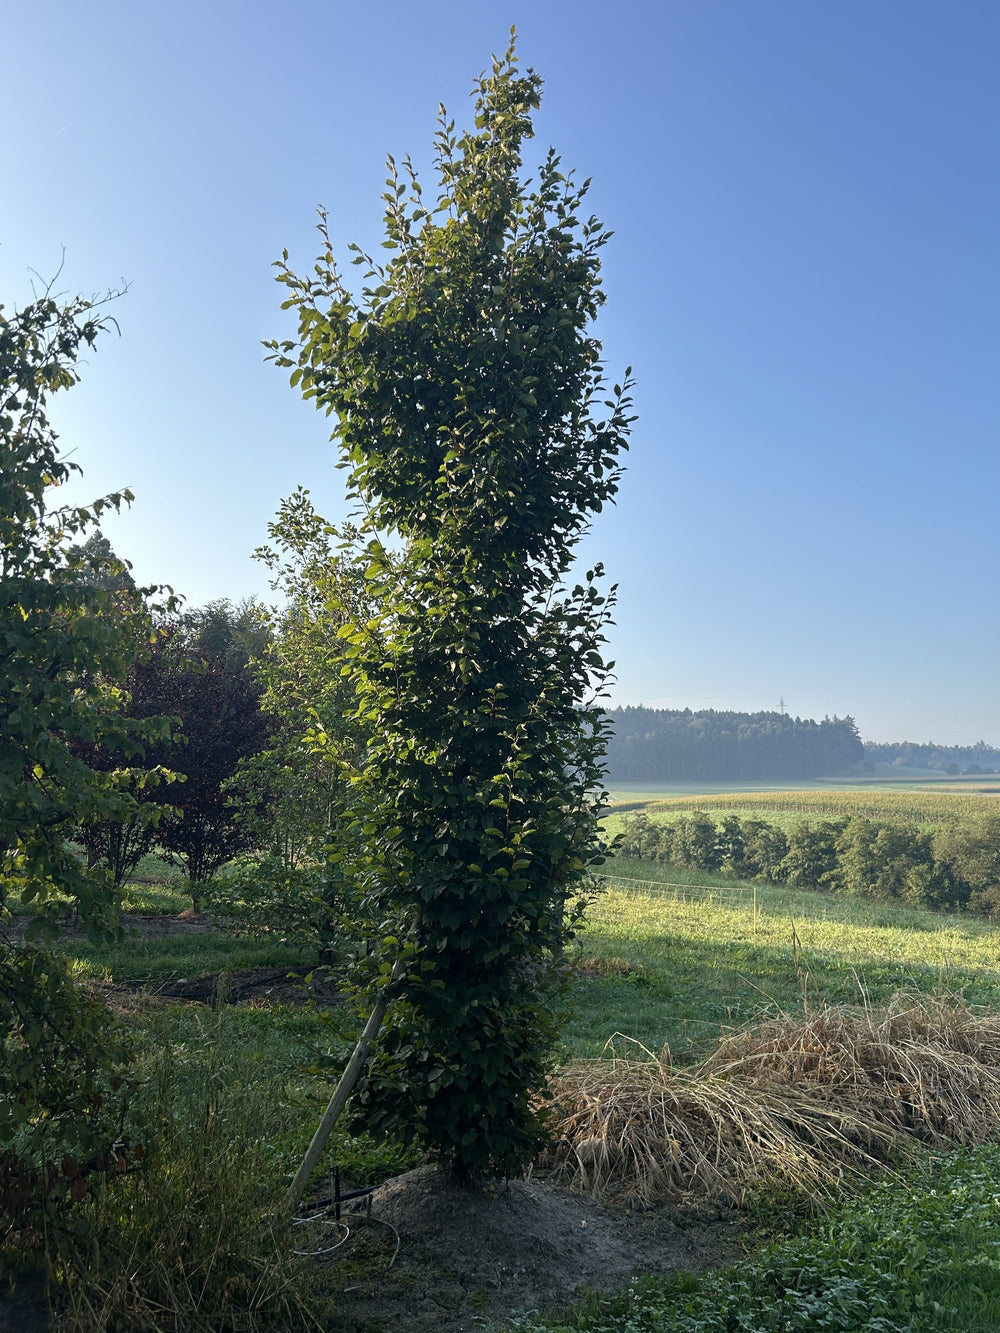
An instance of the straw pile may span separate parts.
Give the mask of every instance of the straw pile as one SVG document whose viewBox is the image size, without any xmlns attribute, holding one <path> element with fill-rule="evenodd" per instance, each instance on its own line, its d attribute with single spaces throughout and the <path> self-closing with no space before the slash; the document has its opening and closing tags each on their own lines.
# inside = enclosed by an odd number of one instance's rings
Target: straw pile
<svg viewBox="0 0 1000 1333">
<path fill-rule="evenodd" d="M 547 1161 L 559 1177 L 602 1194 L 622 1195 L 643 1206 L 691 1193 L 736 1203 L 764 1185 L 817 1201 L 841 1187 L 847 1177 L 867 1178 L 921 1146 L 941 1147 L 975 1143 L 995 1135 L 1000 1125 L 1000 1016 L 975 1014 L 959 1001 L 898 997 L 887 1010 L 854 1012 L 831 1007 L 797 1017 L 787 1016 L 724 1038 L 708 1061 L 688 1069 L 673 1068 L 667 1051 L 658 1059 L 646 1051 L 640 1059 L 612 1057 L 570 1066 L 551 1082 L 549 1093 L 556 1144 Z"/>
</svg>

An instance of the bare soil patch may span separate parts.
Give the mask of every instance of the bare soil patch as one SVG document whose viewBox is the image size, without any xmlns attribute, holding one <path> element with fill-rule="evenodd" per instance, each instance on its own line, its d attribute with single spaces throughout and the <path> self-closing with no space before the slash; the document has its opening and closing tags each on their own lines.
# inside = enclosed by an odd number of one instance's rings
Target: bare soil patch
<svg viewBox="0 0 1000 1333">
<path fill-rule="evenodd" d="M 139 993 L 154 999 L 179 1000 L 216 1006 L 220 1004 L 267 1005 L 276 1004 L 301 1005 L 312 1002 L 327 1005 L 341 1004 L 344 1000 L 339 985 L 331 973 L 320 967 L 304 972 L 282 967 L 255 967 L 148 982 L 143 980 L 98 984 L 98 988 L 113 1005 Z M 210 914 L 187 912 L 171 915 L 122 914 L 121 922 L 126 931 L 140 938 L 174 938 L 207 933 L 218 929 L 224 924 Z"/>
<path fill-rule="evenodd" d="M 566 1301 L 587 1287 L 612 1292 L 640 1274 L 665 1274 L 724 1266 L 740 1257 L 743 1226 L 738 1213 L 704 1204 L 675 1204 L 643 1212 L 612 1206 L 538 1178 L 513 1182 L 484 1194 L 462 1189 L 436 1168 L 426 1165 L 388 1182 L 372 1195 L 370 1205 L 342 1215 L 350 1233 L 340 1248 L 321 1261 L 357 1269 L 359 1279 L 338 1298 L 337 1311 L 349 1333 L 469 1333 L 528 1310 L 544 1310 Z M 330 1229 L 322 1240 L 318 1226 L 301 1229 L 313 1233 L 316 1247 L 332 1244 L 336 1234 Z"/>
<path fill-rule="evenodd" d="M 268 1005 L 273 1004 L 301 1005 L 311 1002 L 327 1005 L 343 1003 L 343 996 L 335 981 L 318 969 L 308 974 L 283 968 L 261 967 L 213 973 L 158 982 L 151 986 L 134 986 L 126 989 L 143 989 L 165 999 L 181 1000 L 215 1006 L 222 1004 Z"/>
</svg>

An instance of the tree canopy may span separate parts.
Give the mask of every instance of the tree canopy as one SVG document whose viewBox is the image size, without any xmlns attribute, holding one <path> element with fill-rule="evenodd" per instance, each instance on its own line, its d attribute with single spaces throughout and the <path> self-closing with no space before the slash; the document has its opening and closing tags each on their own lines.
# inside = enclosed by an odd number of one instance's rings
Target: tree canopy
<svg viewBox="0 0 1000 1333">
<path fill-rule="evenodd" d="M 16 882 L 22 901 L 38 904 L 42 917 L 56 895 L 70 895 L 86 922 L 96 928 L 113 922 L 116 905 L 113 887 L 85 871 L 66 844 L 77 825 L 89 819 L 125 818 L 138 808 L 129 787 L 139 773 L 94 770 L 78 751 L 100 739 L 129 759 L 140 759 L 147 740 L 166 731 L 162 721 L 129 719 L 123 711 L 120 681 L 153 632 L 141 592 L 125 586 L 110 588 L 91 576 L 90 548 L 72 543 L 104 511 L 132 500 L 127 490 L 105 497 L 88 506 L 51 505 L 52 492 L 78 468 L 62 456 L 47 416 L 49 395 L 77 382 L 76 360 L 82 349 L 93 346 L 105 322 L 91 302 L 81 299 L 63 304 L 48 296 L 8 315 L 0 311 L 0 765 L 0 843 L 5 887 Z"/>
<path fill-rule="evenodd" d="M 703 781 L 800 779 L 845 772 L 862 760 L 864 752 L 853 718 L 802 719 L 778 712 L 741 713 L 726 711 L 659 710 L 641 707 L 615 708 L 608 713 L 613 735 L 608 747 L 608 771 L 615 781 Z"/>
<path fill-rule="evenodd" d="M 605 730 L 601 713 L 584 706 L 599 695 L 608 670 L 600 649 L 610 608 L 598 565 L 573 587 L 566 582 L 580 536 L 615 491 L 631 419 L 627 379 L 607 390 L 592 322 L 602 302 L 599 256 L 608 235 L 599 220 L 581 213 L 586 193 L 550 149 L 533 184 L 522 180 L 522 153 L 542 85 L 534 71 L 520 73 L 512 46 L 477 83 L 474 129 L 457 136 L 443 109 L 435 144 L 438 196 L 428 204 L 408 161 L 389 163 L 383 264 L 351 246 L 365 279 L 359 295 L 341 277 L 324 219 L 323 248 L 310 278 L 279 267 L 300 334 L 272 349 L 303 394 L 335 419 L 334 437 L 359 511 L 367 579 L 380 612 L 366 620 L 353 617 L 340 630 L 345 666 L 370 741 L 352 779 L 364 842 L 361 870 L 388 923 L 382 975 L 403 955 L 408 972 L 360 1098 L 368 1126 L 425 1141 L 461 1174 L 514 1171 L 533 1154 L 543 1134 L 532 1101 L 553 1051 L 545 960 L 559 953 L 571 930 L 570 908 L 587 868 L 601 858 L 598 787 Z"/>
<path fill-rule="evenodd" d="M 52 493 L 76 468 L 62 456 L 48 416 L 49 397 L 77 382 L 77 357 L 94 344 L 106 322 L 92 302 L 82 299 L 61 303 L 48 294 L 17 311 L 0 311 L 0 1128 L 0 1186 L 6 1226 L 55 1201 L 72 1199 L 81 1158 L 94 1162 L 117 1132 L 102 1116 L 108 1073 L 124 1057 L 101 1004 L 73 984 L 64 961 L 45 949 L 3 935 L 15 896 L 34 934 L 54 931 L 56 912 L 68 899 L 92 934 L 110 931 L 117 921 L 118 896 L 110 877 L 79 862 L 68 843 L 75 829 L 85 821 L 126 820 L 139 811 L 133 788 L 146 777 L 141 762 L 144 744 L 165 732 L 164 720 L 128 718 L 118 684 L 152 627 L 140 590 L 123 586 L 111 590 L 93 577 L 87 552 L 73 541 L 109 507 L 116 508 L 131 498 L 126 490 L 83 506 L 57 506 Z M 99 771 L 88 764 L 80 749 L 103 743 L 122 754 L 124 767 Z"/>
<path fill-rule="evenodd" d="M 258 831 L 251 816 L 268 801 L 268 793 L 247 793 L 242 807 L 232 785 L 241 764 L 264 748 L 273 728 L 272 720 L 261 710 L 261 686 L 250 663 L 265 651 L 270 632 L 260 606 L 252 600 L 235 606 L 223 598 L 164 621 L 155 652 L 134 669 L 133 689 L 141 710 L 169 715 L 177 721 L 177 735 L 152 753 L 157 762 L 174 767 L 185 779 L 170 790 L 172 812 L 160 824 L 156 837 L 169 856 L 184 865 L 197 907 L 200 886 L 228 861 L 258 845 Z"/>
</svg>

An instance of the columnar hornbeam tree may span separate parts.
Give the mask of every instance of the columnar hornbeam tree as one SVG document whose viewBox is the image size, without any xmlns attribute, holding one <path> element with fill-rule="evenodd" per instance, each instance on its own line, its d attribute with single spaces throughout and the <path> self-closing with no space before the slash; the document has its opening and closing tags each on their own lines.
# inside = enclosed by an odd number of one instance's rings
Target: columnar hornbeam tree
<svg viewBox="0 0 1000 1333">
<path fill-rule="evenodd" d="M 589 331 L 602 301 L 599 255 L 609 233 L 580 212 L 585 193 L 550 150 L 533 184 L 522 178 L 522 147 L 540 99 L 540 78 L 518 70 L 513 45 L 478 82 L 474 130 L 457 136 L 442 108 L 435 155 L 440 194 L 427 206 L 409 161 L 389 164 L 382 265 L 352 245 L 353 261 L 367 270 L 359 297 L 343 280 L 323 218 L 323 249 L 310 278 L 278 265 L 298 322 L 298 339 L 271 346 L 303 393 L 337 421 L 333 434 L 362 518 L 367 576 L 381 609 L 375 620 L 351 620 L 340 631 L 346 665 L 371 742 L 354 779 L 366 849 L 363 869 L 392 922 L 382 976 L 400 947 L 408 954 L 406 979 L 359 1094 L 366 1125 L 430 1145 L 459 1176 L 510 1175 L 531 1158 L 545 1137 L 535 1103 L 552 1052 L 557 968 L 550 965 L 571 936 L 584 876 L 602 857 L 600 784 L 606 727 L 596 707 L 611 667 L 601 653 L 613 594 L 601 593 L 599 565 L 574 587 L 567 582 L 578 541 L 616 489 L 630 425 L 629 373 L 610 391 L 603 382 L 600 344 Z"/>
</svg>

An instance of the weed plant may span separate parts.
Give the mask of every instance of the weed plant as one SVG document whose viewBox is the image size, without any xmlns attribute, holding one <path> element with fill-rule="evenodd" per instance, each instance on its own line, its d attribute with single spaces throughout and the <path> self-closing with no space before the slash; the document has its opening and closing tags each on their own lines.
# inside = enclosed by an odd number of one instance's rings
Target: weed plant
<svg viewBox="0 0 1000 1333">
<path fill-rule="evenodd" d="M 697 1333 L 995 1333 L 1000 1324 L 1000 1146 L 989 1144 L 917 1166 L 904 1176 L 876 1186 L 859 1199 L 841 1206 L 801 1235 L 768 1247 L 730 1270 L 697 1278 L 687 1274 L 667 1280 L 638 1279 L 622 1294 L 587 1297 L 569 1313 L 545 1318 L 532 1313 L 506 1326 L 513 1333 Z"/>
</svg>

